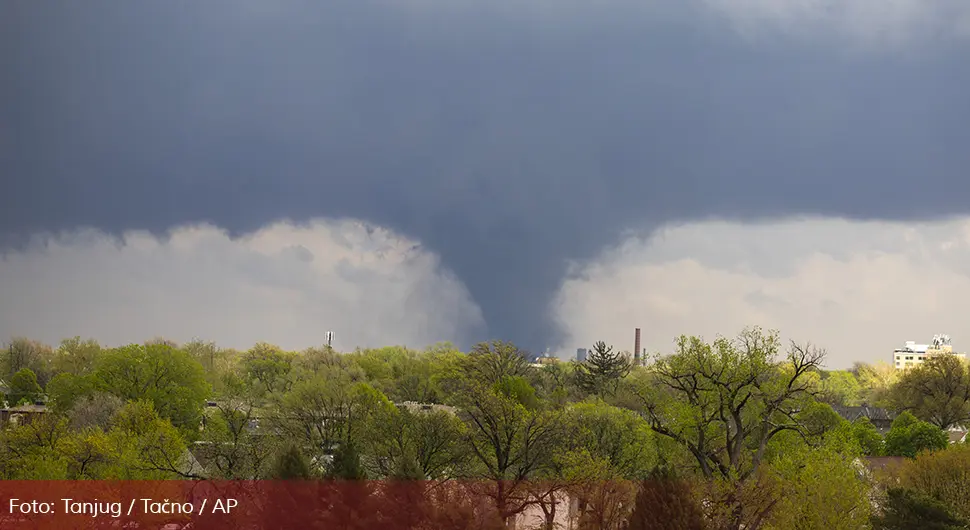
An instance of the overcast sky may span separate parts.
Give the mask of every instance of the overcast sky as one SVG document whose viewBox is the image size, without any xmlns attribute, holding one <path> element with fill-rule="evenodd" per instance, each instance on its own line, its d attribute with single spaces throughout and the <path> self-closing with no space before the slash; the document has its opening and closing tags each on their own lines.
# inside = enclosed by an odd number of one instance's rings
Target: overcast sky
<svg viewBox="0 0 970 530">
<path fill-rule="evenodd" d="M 726 336 L 755 323 L 828 348 L 832 366 L 887 357 L 892 346 L 945 331 L 970 349 L 970 327 L 957 317 L 968 294 L 970 199 L 970 4 L 960 0 L 600 0 L 539 0 L 155 1 L 128 3 L 85 1 L 5 4 L 0 22 L 0 199 L 0 336 L 26 335 L 50 341 L 80 333 L 112 344 L 163 335 L 181 341 L 197 336 L 240 348 L 262 339 L 295 349 L 320 343 L 332 328 L 340 347 L 508 338 L 535 352 L 549 347 L 567 352 L 601 338 L 630 350 L 634 326 L 644 328 L 644 346 L 664 351 L 679 333 Z"/>
</svg>

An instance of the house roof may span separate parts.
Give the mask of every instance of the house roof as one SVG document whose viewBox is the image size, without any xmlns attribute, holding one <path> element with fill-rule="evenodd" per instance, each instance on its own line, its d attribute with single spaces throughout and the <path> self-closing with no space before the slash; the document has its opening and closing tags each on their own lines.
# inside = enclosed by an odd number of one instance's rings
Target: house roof
<svg viewBox="0 0 970 530">
<path fill-rule="evenodd" d="M 857 406 L 843 406 L 837 405 L 832 407 L 840 416 L 849 421 L 854 421 L 862 417 L 865 417 L 872 421 L 892 421 L 896 415 L 892 412 L 884 408 L 872 407 L 867 405 Z"/>
<path fill-rule="evenodd" d="M 23 405 L 1 409 L 0 410 L 11 413 L 43 413 L 47 412 L 47 407 L 44 405 L 28 404 L 30 405 Z"/>
<path fill-rule="evenodd" d="M 948 431 L 949 443 L 963 443 L 967 438 L 967 431 Z"/>
<path fill-rule="evenodd" d="M 906 457 L 889 456 L 883 457 L 876 457 L 868 456 L 870 457 L 865 457 L 863 461 L 870 470 L 882 470 L 895 468 L 901 465 L 907 461 Z"/>
</svg>

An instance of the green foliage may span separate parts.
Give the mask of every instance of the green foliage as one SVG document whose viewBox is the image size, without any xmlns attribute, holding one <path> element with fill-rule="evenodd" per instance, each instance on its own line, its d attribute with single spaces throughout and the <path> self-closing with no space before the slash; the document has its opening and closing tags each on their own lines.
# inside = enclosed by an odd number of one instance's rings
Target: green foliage
<svg viewBox="0 0 970 530">
<path fill-rule="evenodd" d="M 30 368 L 22 368 L 12 376 L 9 382 L 10 391 L 7 397 L 7 399 L 12 406 L 24 403 L 30 404 L 42 397 L 43 390 L 38 383 L 36 375 Z"/>
<path fill-rule="evenodd" d="M 882 407 L 892 406 L 890 393 L 893 387 L 899 379 L 900 371 L 882 360 L 873 364 L 857 363 L 853 369 L 862 387 L 860 401 L 871 406 Z"/>
<path fill-rule="evenodd" d="M 273 422 L 283 433 L 300 442 L 312 455 L 325 454 L 339 444 L 348 442 L 363 443 L 375 418 L 385 418 L 392 413 L 394 407 L 383 393 L 366 383 L 354 383 L 348 373 L 338 367 L 323 371 L 311 379 L 297 382 L 290 391 L 278 399 L 276 417 Z"/>
<path fill-rule="evenodd" d="M 810 434 L 811 426 L 797 417 L 798 412 L 812 403 L 811 385 L 805 375 L 817 368 L 825 354 L 813 348 L 793 345 L 784 363 L 775 362 L 780 346 L 777 333 L 763 333 L 759 328 L 744 330 L 736 340 L 721 339 L 709 344 L 696 337 L 680 337 L 675 354 L 658 360 L 651 368 L 649 376 L 639 390 L 645 413 L 652 429 L 690 451 L 700 472 L 708 478 L 718 475 L 725 479 L 742 481 L 754 474 L 764 457 L 769 443 L 778 434 L 788 431 Z"/>
<path fill-rule="evenodd" d="M 853 463 L 854 455 L 842 453 L 827 447 L 785 455 L 771 463 L 771 469 L 780 479 L 783 494 L 771 512 L 769 528 L 781 530 L 795 529 L 800 530 L 854 530 L 865 527 L 870 515 L 869 488 L 859 479 L 858 471 Z"/>
<path fill-rule="evenodd" d="M 409 453 L 405 453 L 397 460 L 393 472 L 390 474 L 390 478 L 397 480 L 412 481 L 425 480 L 427 477 L 415 456 Z"/>
<path fill-rule="evenodd" d="M 462 415 L 467 426 L 465 446 L 473 458 L 472 478 L 481 478 L 494 482 L 496 486 L 493 498 L 497 510 L 504 518 L 516 512 L 513 501 L 519 496 L 524 485 L 521 481 L 539 476 L 552 467 L 554 450 L 561 442 L 563 431 L 560 412 L 537 410 L 527 410 L 523 405 L 483 385 L 470 388 L 463 397 Z"/>
<path fill-rule="evenodd" d="M 226 376 L 232 373 L 238 353 L 232 350 L 220 349 L 215 343 L 199 340 L 195 340 L 183 345 L 181 349 L 202 366 L 206 380 L 216 393 L 223 391 L 222 384 Z"/>
<path fill-rule="evenodd" d="M 945 504 L 927 495 L 911 490 L 899 488 L 892 488 L 887 491 L 887 495 L 882 514 L 872 518 L 872 525 L 874 530 L 966 530 L 970 525 L 967 521 L 952 514 Z"/>
<path fill-rule="evenodd" d="M 462 363 L 464 375 L 470 380 L 489 385 L 494 384 L 507 377 L 529 376 L 530 370 L 526 358 L 526 354 L 510 342 L 493 341 L 489 343 L 480 343 L 474 346 L 472 350 Z"/>
<path fill-rule="evenodd" d="M 594 458 L 606 463 L 617 477 L 629 479 L 643 479 L 656 464 L 655 444 L 647 422 L 634 412 L 609 405 L 597 398 L 568 407 L 562 420 L 565 438 L 562 444 L 563 450 L 585 451 Z"/>
<path fill-rule="evenodd" d="M 435 403 L 440 401 L 442 397 L 440 389 L 433 378 L 434 369 L 432 354 L 423 354 L 401 347 L 360 350 L 348 356 L 349 361 L 361 368 L 363 378 L 383 392 L 392 400 L 396 402 L 411 401 L 425 403 Z"/>
<path fill-rule="evenodd" d="M 856 475 L 855 456 L 884 454 L 882 438 L 869 421 L 845 422 L 826 404 L 813 401 L 815 391 L 827 403 L 851 404 L 889 393 L 894 375 L 871 366 L 848 372 L 818 370 L 822 352 L 794 345 L 783 361 L 777 334 L 750 328 L 733 340 L 704 341 L 683 336 L 675 352 L 650 366 L 630 367 L 627 358 L 599 342 L 586 363 L 560 363 L 533 369 L 515 344 L 498 341 L 479 344 L 467 356 L 446 343 L 419 352 L 402 347 L 363 349 L 343 355 L 325 346 L 292 353 L 262 342 L 242 354 L 199 340 L 180 347 L 166 340 L 110 349 L 77 337 L 62 342 L 57 352 L 23 338 L 1 351 L 4 370 L 15 365 L 39 375 L 29 394 L 46 387 L 52 414 L 0 431 L 0 479 L 304 479 L 324 474 L 332 478 L 419 480 L 473 479 L 505 517 L 519 512 L 534 494 L 548 509 L 555 493 L 567 491 L 579 504 L 578 524 L 617 528 L 633 509 L 629 528 L 698 528 L 701 507 L 711 527 L 865 528 L 867 484 Z M 964 456 L 952 449 L 918 456 L 902 477 L 902 486 L 944 500 L 953 514 L 965 516 L 968 480 Z M 922 448 L 939 448 L 942 432 L 905 413 L 894 423 L 893 452 L 914 455 Z M 690 480 L 650 474 L 657 467 L 682 470 Z M 403 402 L 448 403 L 458 409 L 426 407 Z"/>
<path fill-rule="evenodd" d="M 970 446 L 964 444 L 952 445 L 948 450 L 920 454 L 914 460 L 907 462 L 900 472 L 899 481 L 901 486 L 926 494 L 946 504 L 950 511 L 961 518 L 970 521 Z"/>
<path fill-rule="evenodd" d="M 124 480 L 157 480 L 191 477 L 200 470 L 191 468 L 186 461 L 186 447 L 183 436 L 175 426 L 156 412 L 152 402 L 143 400 L 130 402 L 118 412 L 112 423 L 113 427 L 108 434 L 119 451 L 119 460 L 125 467 L 116 478 Z"/>
<path fill-rule="evenodd" d="M 201 440 L 195 447 L 196 454 L 208 463 L 207 474 L 210 478 L 252 480 L 264 478 L 269 475 L 273 457 L 278 455 L 278 438 L 256 432 L 257 423 L 260 410 L 256 405 L 256 400 L 250 389 L 234 378 L 224 377 L 224 393 L 214 407 L 207 408 Z"/>
<path fill-rule="evenodd" d="M 540 405 L 535 390 L 524 377 L 518 376 L 505 376 L 493 386 L 494 391 L 522 405 L 528 410 L 535 410 Z"/>
<path fill-rule="evenodd" d="M 283 351 L 279 347 L 266 343 L 260 342 L 244 354 L 242 361 L 242 369 L 248 380 L 257 384 L 262 391 L 269 393 L 280 391 L 287 391 L 291 382 L 287 378 L 293 367 L 294 355 Z"/>
<path fill-rule="evenodd" d="M 327 471 L 327 477 L 342 480 L 365 480 L 367 476 L 362 464 L 356 445 L 353 441 L 349 441 L 341 443 L 333 455 L 333 459 Z"/>
<path fill-rule="evenodd" d="M 611 394 L 615 392 L 618 382 L 629 373 L 632 367 L 632 362 L 628 355 L 618 351 L 614 351 L 612 346 L 607 346 L 604 342 L 600 341 L 595 343 L 589 353 L 586 361 L 578 365 L 575 374 L 577 385 L 585 391 L 591 394 Z"/>
<path fill-rule="evenodd" d="M 803 428 L 805 434 L 811 437 L 822 439 L 828 434 L 840 427 L 845 422 L 828 404 L 812 401 L 808 401 L 797 416 L 799 422 Z"/>
<path fill-rule="evenodd" d="M 92 373 L 103 350 L 98 342 L 92 339 L 84 340 L 77 336 L 72 338 L 63 340 L 54 355 L 53 364 L 55 372 L 62 374 L 69 374 L 77 376 L 81 376 Z"/>
<path fill-rule="evenodd" d="M 903 456 L 913 458 L 921 452 L 946 449 L 949 444 L 948 436 L 945 431 L 927 422 L 920 421 L 908 412 L 904 412 L 895 419 L 889 432 L 885 438 L 885 451 L 888 456 Z"/>
<path fill-rule="evenodd" d="M 885 449 L 885 444 L 882 436 L 868 418 L 864 417 L 860 417 L 851 424 L 851 433 L 863 455 L 868 456 L 883 456 Z"/>
<path fill-rule="evenodd" d="M 47 392 L 50 406 L 54 412 L 61 414 L 65 413 L 73 408 L 77 402 L 87 397 L 92 396 L 101 389 L 102 381 L 94 374 L 78 375 L 68 372 L 55 375 L 47 385 Z"/>
<path fill-rule="evenodd" d="M 893 405 L 898 410 L 912 411 L 915 416 L 944 429 L 967 422 L 970 418 L 970 368 L 964 360 L 952 355 L 942 355 L 929 358 L 923 363 L 904 372 L 890 394 Z"/>
<path fill-rule="evenodd" d="M 45 386 L 52 375 L 51 362 L 53 351 L 50 347 L 42 343 L 24 338 L 15 338 L 8 343 L 6 348 L 0 352 L 0 367 L 2 371 L 0 377 L 8 380 L 16 373 L 26 368 L 34 372 L 38 383 L 41 387 Z"/>
<path fill-rule="evenodd" d="M 466 466 L 470 454 L 462 444 L 465 428 L 460 419 L 446 410 L 415 411 L 406 408 L 384 415 L 374 415 L 360 446 L 371 457 L 365 460 L 367 466 L 375 476 L 391 476 L 400 472 L 401 467 L 410 464 L 403 461 L 414 458 L 421 471 L 422 476 L 434 479 L 457 475 Z"/>
<path fill-rule="evenodd" d="M 161 480 L 192 476 L 193 471 L 185 460 L 186 447 L 177 430 L 166 420 L 160 419 L 148 402 L 129 403 L 114 416 L 107 431 L 93 426 L 71 431 L 67 418 L 49 414 L 25 425 L 0 431 L 0 478 L 19 480 L 61 480 L 65 479 L 132 480 Z"/>
<path fill-rule="evenodd" d="M 310 478 L 311 474 L 309 464 L 306 458 L 296 445 L 290 444 L 278 457 L 273 470 L 273 478 L 280 480 L 306 480 Z"/>
<path fill-rule="evenodd" d="M 830 371 L 825 374 L 821 381 L 820 388 L 820 399 L 826 403 L 831 405 L 856 406 L 860 405 L 863 388 L 859 381 L 853 373 L 849 371 Z"/>
<path fill-rule="evenodd" d="M 96 374 L 101 386 L 126 401 L 148 400 L 161 417 L 168 419 L 187 435 L 197 432 L 201 417 L 201 409 L 212 390 L 205 378 L 202 366 L 186 352 L 166 344 L 131 345 L 106 351 L 102 355 L 97 364 Z"/>
</svg>

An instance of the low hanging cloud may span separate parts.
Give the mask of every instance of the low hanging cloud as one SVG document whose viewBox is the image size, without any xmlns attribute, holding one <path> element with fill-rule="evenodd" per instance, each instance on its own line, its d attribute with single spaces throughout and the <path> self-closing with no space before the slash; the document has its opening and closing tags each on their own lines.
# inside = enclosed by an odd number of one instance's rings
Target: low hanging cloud
<svg viewBox="0 0 970 530">
<path fill-rule="evenodd" d="M 642 345 L 651 353 L 669 353 L 677 335 L 732 336 L 746 326 L 756 325 L 781 331 L 785 338 L 811 342 L 828 350 L 828 366 L 848 367 L 855 361 L 891 360 L 891 351 L 908 340 L 926 343 L 938 332 L 952 335 L 955 350 L 970 351 L 970 329 L 964 313 L 970 289 L 970 217 L 935 223 L 856 222 L 830 219 L 803 219 L 769 224 L 695 223 L 663 229 L 647 239 L 630 238 L 586 266 L 576 268 L 563 286 L 553 306 L 558 321 L 568 332 L 569 338 L 561 349 L 564 355 L 603 339 L 623 350 L 633 350 L 634 327 L 642 327 Z"/>
<path fill-rule="evenodd" d="M 158 336 L 181 342 L 197 338 L 215 341 L 223 347 L 247 348 L 260 340 L 294 350 L 325 343 L 326 331 L 335 331 L 335 346 L 346 351 L 358 346 L 405 345 L 418 348 L 442 340 L 456 340 L 482 323 L 482 317 L 461 283 L 439 267 L 438 257 L 390 231 L 356 222 L 318 220 L 305 224 L 276 223 L 239 238 L 230 238 L 225 231 L 210 225 L 181 226 L 161 238 L 142 232 L 127 232 L 120 238 L 111 238 L 94 229 L 37 238 L 28 250 L 6 253 L 0 264 L 0 336 L 22 335 L 49 342 L 76 335 L 94 338 L 111 345 L 143 341 Z"/>
</svg>

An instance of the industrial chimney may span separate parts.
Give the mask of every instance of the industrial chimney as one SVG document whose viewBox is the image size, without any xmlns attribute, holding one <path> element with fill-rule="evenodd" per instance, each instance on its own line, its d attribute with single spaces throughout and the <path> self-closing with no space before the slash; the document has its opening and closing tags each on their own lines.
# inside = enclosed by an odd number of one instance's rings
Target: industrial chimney
<svg viewBox="0 0 970 530">
<path fill-rule="evenodd" d="M 641 347 L 640 349 L 641 341 L 641 332 L 640 328 L 636 328 L 635 331 L 634 361 L 635 365 L 639 366 L 640 362 L 640 355 Z"/>
</svg>

